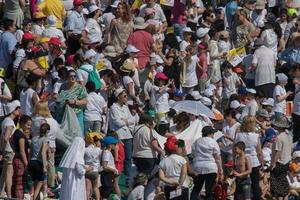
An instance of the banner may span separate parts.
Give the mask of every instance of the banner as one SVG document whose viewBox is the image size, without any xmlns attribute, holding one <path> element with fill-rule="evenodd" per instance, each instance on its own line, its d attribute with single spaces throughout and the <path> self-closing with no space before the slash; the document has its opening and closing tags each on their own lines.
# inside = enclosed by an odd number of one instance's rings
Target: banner
<svg viewBox="0 0 300 200">
<path fill-rule="evenodd" d="M 228 51 L 227 60 L 232 66 L 233 64 L 233 67 L 237 66 L 238 64 L 242 62 L 243 59 L 246 55 L 246 51 L 245 47 L 240 47 L 242 48 L 238 48 L 230 49 L 232 50 Z"/>
</svg>

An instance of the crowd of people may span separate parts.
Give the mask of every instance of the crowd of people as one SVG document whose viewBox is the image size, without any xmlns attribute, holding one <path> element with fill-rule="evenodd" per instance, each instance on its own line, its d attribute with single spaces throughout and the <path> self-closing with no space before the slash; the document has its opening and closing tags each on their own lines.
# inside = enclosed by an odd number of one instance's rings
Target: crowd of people
<svg viewBox="0 0 300 200">
<path fill-rule="evenodd" d="M 0 186 L 0 198 L 36 199 L 51 198 L 64 200 L 107 199 L 149 200 L 218 199 L 254 199 L 300 199 L 300 0 L 181 0 L 136 0 L 132 1 L 106 0 L 73 0 L 69 8 L 62 0 L 6 0 L 2 4 L 3 12 L 0 21 L 0 116 L 1 123 L 0 152 L 1 169 Z M 126 189 L 120 187 L 121 180 L 124 176 Z"/>
</svg>

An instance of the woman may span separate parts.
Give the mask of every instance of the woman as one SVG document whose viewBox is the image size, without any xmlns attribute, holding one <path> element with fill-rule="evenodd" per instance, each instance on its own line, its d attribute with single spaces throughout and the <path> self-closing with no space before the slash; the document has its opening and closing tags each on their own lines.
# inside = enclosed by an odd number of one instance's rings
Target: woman
<svg viewBox="0 0 300 200">
<path fill-rule="evenodd" d="M 246 147 L 246 155 L 248 155 L 249 156 L 251 161 L 252 171 L 250 175 L 252 184 L 251 185 L 252 187 L 253 199 L 256 200 L 261 198 L 261 189 L 259 185 L 260 179 L 260 167 L 264 165 L 264 163 L 261 146 L 260 137 L 255 131 L 256 131 L 256 121 L 255 117 L 249 116 L 244 117 L 244 118 L 239 131 L 237 131 L 234 141 L 234 143 L 240 142 L 241 141 L 245 143 Z"/>
<path fill-rule="evenodd" d="M 13 163 L 14 174 L 13 177 L 13 188 L 12 186 L 13 197 L 19 198 L 22 199 L 24 198 L 24 188 L 26 181 L 26 174 L 28 163 L 28 158 L 30 149 L 30 145 L 25 133 L 30 131 L 32 123 L 32 119 L 28 116 L 27 115 L 23 115 L 20 120 L 20 129 L 16 130 L 13 135 L 12 138 L 12 142 L 15 154 L 14 156 Z"/>
<path fill-rule="evenodd" d="M 48 153 L 48 184 L 51 188 L 55 186 L 55 162 L 54 164 L 55 159 L 54 159 L 56 148 L 56 135 L 61 132 L 60 126 L 57 121 L 53 118 L 51 114 L 48 106 L 48 102 L 43 102 L 39 101 L 35 106 L 32 119 L 33 123 L 32 124 L 32 137 L 36 137 L 40 134 L 39 132 L 41 124 L 45 123 L 49 124 L 50 128 L 50 129 L 47 135 L 48 142 L 48 146 L 49 144 L 47 155 Z"/>
<path fill-rule="evenodd" d="M 122 2 L 118 4 L 117 11 L 117 18 L 112 20 L 111 22 L 110 29 L 108 35 L 108 43 L 109 43 L 114 46 L 118 54 L 121 54 L 126 47 L 127 45 L 127 41 L 130 34 L 133 30 L 133 24 L 131 15 L 130 6 L 125 3 L 126 2 Z"/>
<path fill-rule="evenodd" d="M 177 148 L 177 140 L 175 136 L 169 136 L 165 144 L 165 150 L 168 156 L 166 157 L 160 162 L 159 167 L 159 179 L 165 183 L 164 191 L 165 193 L 166 200 L 172 199 L 173 200 L 178 200 L 187 199 L 189 198 L 189 194 L 186 181 L 187 171 L 187 161 L 181 156 L 176 154 Z M 182 188 L 181 194 L 175 197 L 171 198 L 171 193 L 177 190 L 178 188 Z"/>
<path fill-rule="evenodd" d="M 85 144 L 84 140 L 80 137 L 76 137 L 65 153 L 59 165 L 59 166 L 63 168 L 63 174 L 61 187 L 60 200 L 85 200 L 86 198 L 85 176 L 85 172 L 93 169 L 89 166 L 85 166 L 84 160 Z"/>
<path fill-rule="evenodd" d="M 275 53 L 277 56 L 277 52 L 283 47 L 284 47 L 281 41 L 284 41 L 282 31 L 280 25 L 275 21 L 268 20 L 265 24 L 265 28 L 267 28 L 262 32 L 261 37 L 261 38 L 264 42 L 267 47 L 272 49 Z M 279 45 L 278 44 L 280 40 L 280 45 Z M 279 46 L 280 48 L 278 48 L 278 46 Z"/>
<path fill-rule="evenodd" d="M 23 19 L 24 19 L 24 15 L 23 11 L 25 7 L 26 3 L 26 1 L 24 0 L 6 0 L 5 3 L 5 9 L 4 18 L 10 19 L 15 21 L 17 27 L 20 28 L 22 27 Z"/>
<path fill-rule="evenodd" d="M 158 143 L 155 137 L 155 134 L 157 134 L 153 128 L 153 125 L 152 118 L 145 114 L 142 114 L 140 117 L 139 124 L 135 129 L 133 133 L 133 154 L 134 162 L 137 168 L 137 171 L 145 174 L 149 176 L 152 172 L 157 162 L 157 153 L 161 154 L 159 155 L 164 155 L 164 154 L 163 150 L 159 147 Z"/>
<path fill-rule="evenodd" d="M 10 139 L 16 129 L 15 122 L 13 121 L 17 120 L 20 115 L 20 103 L 18 100 L 14 100 L 6 105 L 6 110 L 8 115 L 3 121 L 1 125 L 2 134 L 1 135 L 1 139 L 0 152 L 3 152 L 1 156 L 4 161 L 4 162 L 1 175 L 0 184 L 0 196 L 3 196 L 2 191 L 4 191 L 4 187 L 6 187 L 6 191 L 7 197 L 11 198 L 12 176 L 13 178 L 13 164 L 12 166 L 14 154 L 13 150 L 10 144 Z"/>
<path fill-rule="evenodd" d="M 199 193 L 202 188 L 205 182 L 205 199 L 213 199 L 213 189 L 216 183 L 217 177 L 222 177 L 223 173 L 221 156 L 220 155 L 220 150 L 218 144 L 214 139 L 214 134 L 217 130 L 210 126 L 205 126 L 202 130 L 202 138 L 197 139 L 192 146 L 192 153 L 194 157 L 193 159 L 192 168 L 196 175 L 194 179 L 194 187 L 191 194 L 191 199 L 198 199 Z"/>
<path fill-rule="evenodd" d="M 80 84 L 76 82 L 76 73 L 73 69 L 68 72 L 68 78 L 67 82 L 62 85 L 57 97 L 56 104 L 56 121 L 61 122 L 65 109 L 66 105 L 69 105 L 73 110 L 76 114 L 83 134 L 84 129 L 84 125 L 83 112 L 84 107 L 87 103 L 86 96 L 87 98 L 87 92 L 85 88 Z"/>
<path fill-rule="evenodd" d="M 34 183 L 34 195 L 33 200 L 39 199 L 39 196 L 41 188 L 42 188 L 44 179 L 47 174 L 47 170 L 48 158 L 47 159 L 48 143 L 47 134 L 50 129 L 50 128 L 49 124 L 45 123 L 44 122 L 39 129 L 39 136 L 37 136 L 33 137 L 31 147 L 31 158 L 29 166 L 29 173 L 31 176 L 32 180 Z"/>
<path fill-rule="evenodd" d="M 247 11 L 243 9 L 242 9 L 238 11 L 237 12 L 236 16 L 238 17 L 238 26 L 233 30 L 233 34 L 232 38 L 234 43 L 235 48 L 247 46 L 252 42 L 253 42 L 254 38 L 259 35 L 259 30 L 256 30 L 256 29 L 252 23 L 251 23 L 249 17 L 248 19 Z"/>
</svg>

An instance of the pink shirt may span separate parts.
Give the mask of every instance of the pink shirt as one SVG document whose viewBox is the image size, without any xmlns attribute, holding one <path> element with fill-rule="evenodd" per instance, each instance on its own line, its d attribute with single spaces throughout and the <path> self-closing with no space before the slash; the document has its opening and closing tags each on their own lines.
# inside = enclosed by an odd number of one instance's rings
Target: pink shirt
<svg viewBox="0 0 300 200">
<path fill-rule="evenodd" d="M 201 69 L 197 68 L 197 77 L 200 78 L 206 78 L 208 76 L 207 71 L 208 62 L 207 61 L 207 54 L 205 53 L 201 53 L 199 56 L 199 64 L 202 66 L 203 70 L 199 70 Z"/>
<path fill-rule="evenodd" d="M 128 40 L 128 44 L 130 44 L 134 46 L 138 49 L 139 49 L 138 56 L 138 64 L 140 69 L 144 69 L 146 67 L 150 60 L 150 55 L 152 51 L 152 45 L 155 43 L 151 34 L 143 30 L 137 30 L 133 32 L 132 32 L 129 37 Z"/>
<path fill-rule="evenodd" d="M 186 24 L 187 22 L 186 16 L 184 15 L 185 9 L 185 5 L 180 2 L 180 0 L 175 0 L 174 5 L 174 7 L 172 9 L 173 18 L 173 22 L 177 24 Z"/>
</svg>

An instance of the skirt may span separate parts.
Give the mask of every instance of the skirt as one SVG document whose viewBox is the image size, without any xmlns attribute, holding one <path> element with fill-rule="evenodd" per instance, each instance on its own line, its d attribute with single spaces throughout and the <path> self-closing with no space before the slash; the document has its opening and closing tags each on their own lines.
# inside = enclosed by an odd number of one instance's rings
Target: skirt
<svg viewBox="0 0 300 200">
<path fill-rule="evenodd" d="M 271 171 L 270 178 L 270 187 L 271 193 L 273 197 L 284 197 L 288 195 L 289 191 L 289 184 L 287 178 L 288 164 L 286 164 L 284 165 L 280 163 L 276 163 L 276 167 Z"/>
<path fill-rule="evenodd" d="M 13 160 L 13 167 L 14 171 L 13 178 L 13 183 L 12 187 L 13 197 L 20 198 L 18 199 L 23 199 L 24 197 L 24 188 L 26 181 L 26 169 L 24 164 L 21 158 L 15 156 Z"/>
</svg>

